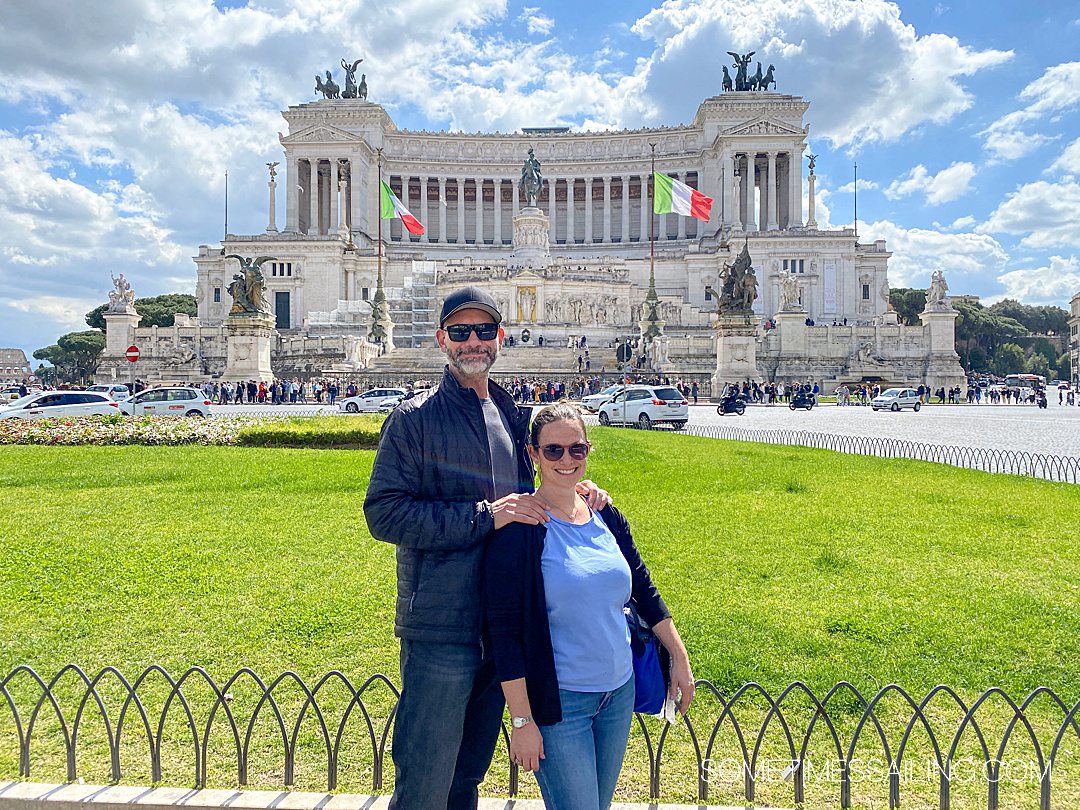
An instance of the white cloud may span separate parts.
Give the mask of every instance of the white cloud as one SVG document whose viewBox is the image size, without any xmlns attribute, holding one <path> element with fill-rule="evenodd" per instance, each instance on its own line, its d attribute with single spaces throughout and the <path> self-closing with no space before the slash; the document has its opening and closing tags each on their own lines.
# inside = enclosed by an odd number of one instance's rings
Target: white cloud
<svg viewBox="0 0 1080 810">
<path fill-rule="evenodd" d="M 85 314 L 101 303 L 92 298 L 77 298 L 58 296 L 34 296 L 26 298 L 6 301 L 9 307 L 28 314 L 44 316 L 67 330 L 78 331 L 89 329 L 85 322 Z"/>
<path fill-rule="evenodd" d="M 877 239 L 887 239 L 887 248 L 894 253 L 889 262 L 890 283 L 894 286 L 927 287 L 932 270 L 942 269 L 950 280 L 954 275 L 970 277 L 974 280 L 981 276 L 993 276 L 1002 272 L 1009 257 L 1004 248 L 992 236 L 976 233 L 951 233 L 919 228 L 905 228 L 887 220 L 859 224 L 860 241 L 867 242 Z M 965 288 L 952 284 L 953 289 L 959 292 Z"/>
<path fill-rule="evenodd" d="M 1050 171 L 1056 172 L 1075 173 L 1080 174 L 1080 137 L 1072 142 L 1054 162 L 1050 167 Z"/>
<path fill-rule="evenodd" d="M 968 229 L 975 225 L 977 221 L 974 216 L 967 215 L 955 219 L 948 227 L 949 230 L 958 231 Z"/>
<path fill-rule="evenodd" d="M 986 148 L 996 160 L 1014 160 L 1031 152 L 1055 138 L 1027 131 L 1026 127 L 1044 118 L 1047 114 L 1074 108 L 1080 101 L 1080 62 L 1058 64 L 1046 69 L 1041 77 L 1027 84 L 1019 95 L 1019 100 L 1030 102 L 1026 107 L 1009 113 L 996 121 L 980 133 L 984 138 Z"/>
<path fill-rule="evenodd" d="M 527 31 L 531 34 L 537 34 L 546 36 L 554 27 L 555 23 L 554 19 L 541 13 L 539 7 L 527 7 L 522 8 L 522 13 L 518 19 L 526 24 Z"/>
<path fill-rule="evenodd" d="M 907 176 L 893 182 L 884 190 L 884 194 L 892 200 L 920 192 L 924 193 L 928 204 L 937 205 L 957 199 L 968 192 L 976 170 L 971 162 L 956 162 L 934 175 L 930 175 L 925 167 L 920 164 L 911 169 Z"/>
<path fill-rule="evenodd" d="M 1075 246 L 1080 244 L 1080 218 L 1076 215 L 1080 208 L 1080 183 L 1070 177 L 1059 183 L 1040 181 L 1025 185 L 1007 197 L 976 230 L 980 233 L 1026 234 L 1020 244 L 1026 247 L 1040 249 Z"/>
<path fill-rule="evenodd" d="M 1074 255 L 1067 258 L 1052 255 L 1047 266 L 1009 271 L 998 276 L 998 281 L 1005 287 L 1004 297 L 1013 298 L 1030 305 L 1059 305 L 1070 300 L 1073 295 L 1080 289 L 1080 260 Z"/>
<path fill-rule="evenodd" d="M 814 101 L 810 113 L 815 134 L 830 139 L 835 146 L 872 141 L 892 141 L 922 124 L 946 122 L 972 105 L 972 98 L 961 83 L 962 78 L 1009 61 L 1012 52 L 971 49 L 953 37 L 937 34 L 919 36 L 911 25 L 902 22 L 898 5 L 882 0 L 858 0 L 840 3 L 823 0 L 758 0 L 750 14 L 746 5 L 719 0 L 670 0 L 641 18 L 631 29 L 656 43 L 656 50 L 646 65 L 646 88 L 655 97 L 657 121 L 680 120 L 700 99 L 700 87 L 684 79 L 707 66 L 716 73 L 728 61 L 724 51 L 757 51 L 757 57 L 777 65 L 778 91 L 799 93 Z"/>
<path fill-rule="evenodd" d="M 871 180 L 866 180 L 859 178 L 857 182 L 858 190 L 862 191 L 872 189 L 878 189 L 880 185 L 876 182 Z M 837 188 L 836 193 L 846 193 L 850 194 L 854 192 L 856 187 L 856 181 L 851 181 Z"/>
</svg>

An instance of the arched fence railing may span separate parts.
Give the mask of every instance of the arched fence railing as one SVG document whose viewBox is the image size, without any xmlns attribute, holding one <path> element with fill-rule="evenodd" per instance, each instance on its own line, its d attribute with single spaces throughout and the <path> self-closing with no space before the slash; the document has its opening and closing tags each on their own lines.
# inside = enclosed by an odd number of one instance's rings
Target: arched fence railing
<svg viewBox="0 0 1080 810">
<path fill-rule="evenodd" d="M 744 429 L 733 425 L 688 425 L 679 431 L 689 435 L 726 440 L 806 447 L 860 455 L 926 461 L 987 472 L 1019 475 L 1075 484 L 1080 482 L 1080 458 L 1012 450 L 934 444 L 884 437 L 855 436 L 791 430 Z M 595 416 L 586 416 L 586 424 L 599 424 Z M 654 423 L 649 428 L 656 430 L 672 430 Z"/>
<path fill-rule="evenodd" d="M 783 786 L 794 805 L 806 803 L 808 786 L 826 765 L 837 778 L 826 781 L 837 789 L 827 802 L 848 809 L 858 797 L 862 762 L 880 762 L 891 808 L 901 807 L 903 778 L 913 760 L 924 759 L 935 779 L 937 806 L 949 810 L 960 761 L 974 762 L 987 809 L 999 810 L 1006 773 L 1015 763 L 1008 755 L 1022 751 L 1042 810 L 1050 810 L 1052 795 L 1080 796 L 1080 702 L 1069 705 L 1049 688 L 1038 687 L 1020 701 L 994 687 L 969 702 L 949 686 L 936 686 L 921 698 L 893 684 L 865 696 L 851 683 L 839 682 L 820 697 L 803 682 L 792 683 L 775 696 L 757 683 L 747 683 L 728 696 L 708 680 L 701 680 L 692 712 L 673 725 L 638 715 L 638 740 L 628 751 L 628 765 L 647 768 L 649 800 L 661 799 L 666 777 L 690 777 L 700 804 L 708 803 L 719 767 L 736 773 L 746 805 L 761 801 L 757 788 L 766 760 L 784 762 Z M 18 746 L 18 778 L 32 779 L 31 763 L 44 768 L 52 754 L 63 759 L 67 781 L 80 779 L 79 736 L 95 733 L 112 782 L 125 779 L 125 757 L 149 753 L 151 782 L 163 781 L 162 751 L 167 742 L 197 788 L 207 788 L 210 769 L 229 785 L 249 786 L 253 756 L 266 756 L 272 738 L 284 754 L 275 776 L 287 789 L 295 784 L 298 750 L 306 734 L 305 757 L 317 758 L 327 791 L 337 790 L 345 754 L 370 759 L 370 792 L 386 792 L 391 735 L 398 691 L 391 679 L 377 673 L 357 685 L 339 670 L 327 673 L 310 686 L 293 671 L 267 681 L 245 667 L 219 685 L 204 668 L 192 667 L 175 678 L 161 666 L 150 666 L 132 681 L 110 666 L 92 676 L 70 664 L 47 680 L 27 666 L 17 666 L 0 681 L 0 759 L 7 738 Z M 509 733 L 504 723 L 497 759 L 507 768 L 509 797 L 518 796 L 519 768 L 509 760 Z M 243 712 L 231 692 L 249 688 Z"/>
</svg>

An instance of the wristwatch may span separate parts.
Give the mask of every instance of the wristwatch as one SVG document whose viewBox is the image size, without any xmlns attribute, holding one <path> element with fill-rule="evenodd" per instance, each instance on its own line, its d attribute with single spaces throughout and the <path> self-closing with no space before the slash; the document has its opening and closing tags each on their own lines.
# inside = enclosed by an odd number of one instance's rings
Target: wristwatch
<svg viewBox="0 0 1080 810">
<path fill-rule="evenodd" d="M 529 716 L 512 716 L 512 722 L 513 728 L 518 729 L 522 728 L 532 722 L 532 718 L 530 714 Z"/>
</svg>

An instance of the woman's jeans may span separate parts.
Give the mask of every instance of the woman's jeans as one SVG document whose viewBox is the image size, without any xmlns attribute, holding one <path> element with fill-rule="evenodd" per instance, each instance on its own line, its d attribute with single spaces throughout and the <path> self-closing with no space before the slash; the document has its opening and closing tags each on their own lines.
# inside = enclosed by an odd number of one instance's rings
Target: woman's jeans
<svg viewBox="0 0 1080 810">
<path fill-rule="evenodd" d="M 622 686 L 610 692 L 589 693 L 559 690 L 563 720 L 557 724 L 540 726 L 545 757 L 540 762 L 537 779 L 548 810 L 606 810 L 610 806 L 624 757 L 632 718 L 635 693 L 633 676 Z"/>
</svg>

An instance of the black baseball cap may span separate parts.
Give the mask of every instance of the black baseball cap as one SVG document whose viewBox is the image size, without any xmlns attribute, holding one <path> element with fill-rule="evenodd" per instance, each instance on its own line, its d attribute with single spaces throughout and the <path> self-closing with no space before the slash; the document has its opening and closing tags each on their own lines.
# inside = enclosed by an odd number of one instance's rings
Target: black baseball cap
<svg viewBox="0 0 1080 810">
<path fill-rule="evenodd" d="M 468 286 L 450 293 L 443 302 L 440 318 L 440 328 L 442 328 L 449 317 L 462 309 L 479 309 L 491 315 L 496 323 L 501 323 L 502 317 L 492 296 L 478 287 Z"/>
</svg>

